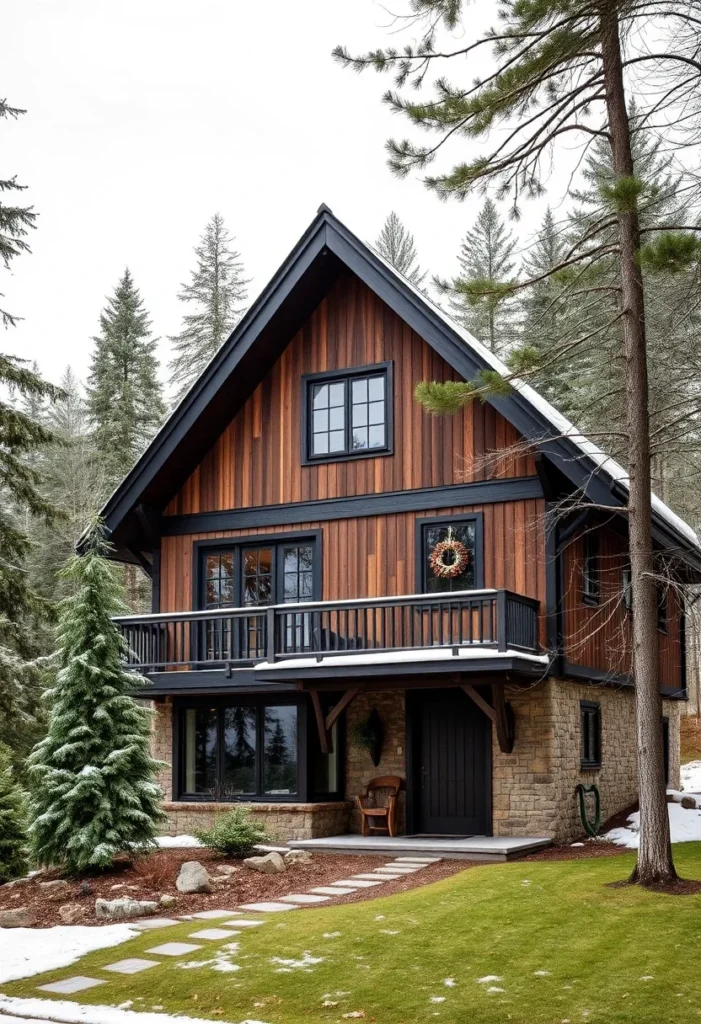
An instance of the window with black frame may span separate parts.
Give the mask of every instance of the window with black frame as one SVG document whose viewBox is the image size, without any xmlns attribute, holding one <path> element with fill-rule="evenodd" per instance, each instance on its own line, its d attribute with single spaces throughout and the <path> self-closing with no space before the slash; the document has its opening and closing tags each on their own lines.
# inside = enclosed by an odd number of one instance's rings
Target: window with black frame
<svg viewBox="0 0 701 1024">
<path fill-rule="evenodd" d="M 447 522 L 442 520 L 435 523 L 423 523 L 422 530 L 423 589 L 426 593 L 441 593 L 475 589 L 481 587 L 481 581 L 477 581 L 477 519 L 457 520 Z"/>
<path fill-rule="evenodd" d="M 585 604 L 594 605 L 599 603 L 600 593 L 600 571 L 599 540 L 597 532 L 589 531 L 583 537 L 582 591 L 582 599 Z"/>
<path fill-rule="evenodd" d="M 305 377 L 303 382 L 306 417 L 303 458 L 304 462 L 333 461 L 345 458 L 388 453 L 391 446 L 391 380 L 390 363 L 336 372 L 328 375 L 315 374 Z"/>
<path fill-rule="evenodd" d="M 293 704 L 238 703 L 234 705 L 214 707 L 188 707 L 179 709 L 181 737 L 181 796 L 190 798 L 235 801 L 239 799 L 295 797 L 298 792 L 299 757 L 298 744 L 298 706 Z"/>
<path fill-rule="evenodd" d="M 580 706 L 581 740 L 581 767 L 585 769 L 599 768 L 601 764 L 601 711 L 599 702 L 581 701 Z"/>
</svg>

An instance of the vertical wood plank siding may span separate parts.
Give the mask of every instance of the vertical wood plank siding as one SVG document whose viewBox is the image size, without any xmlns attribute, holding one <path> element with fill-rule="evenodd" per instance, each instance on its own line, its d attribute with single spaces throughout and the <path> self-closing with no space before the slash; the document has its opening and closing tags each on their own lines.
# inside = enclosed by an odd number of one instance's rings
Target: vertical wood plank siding
<svg viewBox="0 0 701 1024">
<path fill-rule="evenodd" d="M 456 373 L 373 292 L 350 274 L 339 279 L 208 453 L 165 510 L 166 516 L 402 490 L 498 478 L 534 475 L 533 455 L 513 451 L 501 459 L 490 458 L 487 453 L 517 445 L 520 435 L 490 406 L 478 402 L 453 417 L 433 417 L 424 412 L 412 396 L 417 381 L 458 379 Z M 302 374 L 370 364 L 392 360 L 394 364 L 394 455 L 308 466 L 301 466 Z"/>
<path fill-rule="evenodd" d="M 563 553 L 563 626 L 565 657 L 571 663 L 613 673 L 629 673 L 631 669 L 631 614 L 625 607 L 622 599 L 623 585 L 623 570 L 627 563 L 627 546 L 624 537 L 615 530 L 602 526 L 597 529 L 599 542 L 600 586 L 601 591 L 599 604 L 592 607 L 583 604 L 583 537 L 575 538 Z M 670 588 L 667 594 L 667 633 L 660 633 L 659 673 L 661 686 L 679 688 L 682 684 L 682 654 L 680 640 L 680 608 L 676 592 Z"/>
</svg>

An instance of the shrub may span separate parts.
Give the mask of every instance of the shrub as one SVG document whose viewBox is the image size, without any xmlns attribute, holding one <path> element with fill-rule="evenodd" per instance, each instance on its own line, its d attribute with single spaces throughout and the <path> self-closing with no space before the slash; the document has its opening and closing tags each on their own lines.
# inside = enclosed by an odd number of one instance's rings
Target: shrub
<svg viewBox="0 0 701 1024">
<path fill-rule="evenodd" d="M 206 847 L 235 858 L 242 858 L 250 855 L 257 844 L 271 841 L 264 825 L 252 818 L 250 811 L 244 807 L 235 807 L 231 811 L 217 816 L 211 829 L 195 830 L 194 834 Z"/>
</svg>

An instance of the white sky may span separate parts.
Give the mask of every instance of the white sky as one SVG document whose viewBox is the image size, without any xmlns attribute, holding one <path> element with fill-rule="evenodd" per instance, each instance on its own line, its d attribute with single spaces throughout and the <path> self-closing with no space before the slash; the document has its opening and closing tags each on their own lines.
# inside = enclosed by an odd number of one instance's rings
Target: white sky
<svg viewBox="0 0 701 1024">
<path fill-rule="evenodd" d="M 128 264 L 151 315 L 163 361 L 168 359 L 167 335 L 179 331 L 182 306 L 175 294 L 193 265 L 193 248 L 213 212 L 222 212 L 251 277 L 251 298 L 261 289 L 324 201 L 362 238 L 375 239 L 389 210 L 394 208 L 414 234 L 422 265 L 445 276 L 455 273 L 458 246 L 481 201 L 443 205 L 416 180 L 397 181 L 386 167 L 384 144 L 389 134 L 406 135 L 406 127 L 379 102 L 391 79 L 368 71 L 362 77 L 336 66 L 329 53 L 338 41 L 357 51 L 390 43 L 388 10 L 371 0 L 269 0 L 264 4 L 227 0 L 5 0 L 3 7 L 3 59 L 0 94 L 29 112 L 17 121 L 0 122 L 0 175 L 16 175 L 41 218 L 30 240 L 33 252 L 15 259 L 12 274 L 0 274 L 5 307 L 26 319 L 1 339 L 2 347 L 37 361 L 46 376 L 57 381 L 68 362 L 85 379 L 100 309 Z M 492 0 L 480 0 L 469 9 L 472 32 L 492 21 Z M 543 207 L 525 206 L 521 237 L 536 229 Z M 450 72 L 471 79 L 478 69 L 463 66 Z M 405 0 L 396 0 L 395 10 L 406 10 Z"/>
</svg>

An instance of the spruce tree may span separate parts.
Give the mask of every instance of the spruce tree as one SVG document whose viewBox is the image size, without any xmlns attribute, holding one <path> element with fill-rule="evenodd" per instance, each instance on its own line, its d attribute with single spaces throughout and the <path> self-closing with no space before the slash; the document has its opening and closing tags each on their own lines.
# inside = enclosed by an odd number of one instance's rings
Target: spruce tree
<svg viewBox="0 0 701 1024">
<path fill-rule="evenodd" d="M 102 524 L 95 522 L 89 534 L 86 555 L 72 557 L 63 573 L 76 593 L 62 601 L 57 632 L 57 679 L 52 691 L 48 736 L 36 746 L 28 761 L 31 784 L 30 807 L 30 840 L 33 859 L 40 865 L 57 865 L 72 873 L 108 867 L 119 853 L 132 854 L 152 844 L 162 815 L 156 773 L 162 765 L 149 756 L 150 712 L 133 698 L 148 682 L 125 668 L 126 643 L 111 618 L 124 611 L 117 573 L 106 557 L 108 549 Z"/>
<path fill-rule="evenodd" d="M 152 339 L 148 314 L 128 267 L 100 316 L 100 334 L 93 339 L 95 343 L 88 385 L 88 411 L 94 430 L 95 445 L 103 465 L 108 483 L 113 486 L 126 474 L 154 435 L 164 415 L 164 408 L 156 354 L 156 341 Z"/>
<path fill-rule="evenodd" d="M 233 241 L 220 214 L 216 213 L 207 225 L 195 252 L 197 264 L 189 283 L 182 284 L 178 297 L 183 303 L 192 304 L 192 311 L 184 315 L 182 332 L 169 338 L 175 351 L 175 357 L 169 365 L 171 371 L 170 384 L 174 388 L 176 401 L 182 398 L 227 338 L 244 313 L 249 280 L 245 279 L 240 254 L 233 249 Z"/>
<path fill-rule="evenodd" d="M 0 884 L 25 875 L 28 867 L 27 850 L 26 808 L 24 797 L 13 774 L 9 748 L 0 743 Z"/>
<path fill-rule="evenodd" d="M 506 227 L 494 202 L 487 198 L 479 212 L 473 228 L 468 230 L 461 245 L 459 257 L 460 273 L 447 288 L 451 294 L 450 307 L 456 319 L 493 352 L 506 352 L 516 337 L 516 321 L 518 305 L 508 287 L 512 281 L 515 262 L 513 255 L 517 241 Z M 446 287 L 445 282 L 437 282 L 443 291 Z"/>
<path fill-rule="evenodd" d="M 36 523 L 53 524 L 56 512 L 41 492 L 37 453 L 52 441 L 52 433 L 31 411 L 58 393 L 19 357 L 0 352 L 0 719 L 4 739 L 10 744 L 16 761 L 20 760 L 44 730 L 40 697 L 44 675 L 35 660 L 41 652 L 40 637 L 49 610 L 30 585 L 26 564 L 31 545 L 27 532 Z M 29 249 L 27 235 L 35 226 L 36 215 L 31 207 L 4 203 L 3 196 L 24 190 L 14 177 L 0 178 L 0 266 L 8 271 L 13 260 Z M 25 112 L 0 99 L 0 119 L 15 119 Z M 0 321 L 5 328 L 11 327 L 19 320 L 16 314 L 0 307 Z"/>
<path fill-rule="evenodd" d="M 426 275 L 420 268 L 413 235 L 407 230 L 396 213 L 392 211 L 387 217 L 380 233 L 375 242 L 375 248 L 387 261 L 416 287 L 420 288 Z"/>
</svg>

